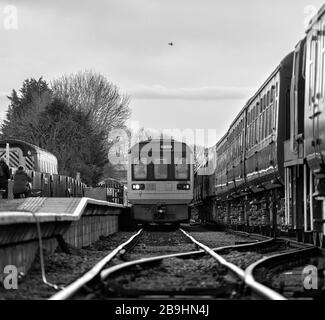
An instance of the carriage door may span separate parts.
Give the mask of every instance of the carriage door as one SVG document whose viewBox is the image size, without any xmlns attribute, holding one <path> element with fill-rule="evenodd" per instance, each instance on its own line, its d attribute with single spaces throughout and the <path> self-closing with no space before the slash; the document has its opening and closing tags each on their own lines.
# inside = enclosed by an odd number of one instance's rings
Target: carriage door
<svg viewBox="0 0 325 320">
<path fill-rule="evenodd" d="M 325 14 L 320 22 L 319 43 L 320 59 L 318 77 L 318 90 L 317 95 L 319 107 L 319 111 L 321 113 L 318 119 L 318 133 L 321 144 L 321 150 L 325 150 L 325 132 L 324 128 L 325 120 Z"/>
<path fill-rule="evenodd" d="M 311 156 L 312 154 L 316 155 L 317 151 L 316 143 L 319 138 L 319 132 L 318 128 L 319 118 L 319 102 L 317 98 L 319 98 L 319 87 L 318 83 L 319 75 L 319 59 L 320 55 L 319 52 L 320 48 L 319 41 L 320 38 L 317 26 L 315 25 L 313 29 L 310 30 L 307 39 L 307 57 L 306 66 L 307 70 L 306 75 L 306 111 L 306 124 L 305 128 L 306 134 L 306 154 Z"/>
<path fill-rule="evenodd" d="M 321 113 L 318 119 L 318 132 L 320 144 L 320 148 L 324 153 L 325 147 L 325 16 L 324 14 L 320 22 L 320 30 L 319 34 L 320 38 L 320 59 L 318 89 L 319 99 L 318 104 L 319 102 L 319 111 Z M 319 214 L 318 218 L 320 222 L 317 227 L 322 234 L 325 235 L 325 226 L 324 222 L 325 216 L 325 207 L 323 209 L 322 206 L 323 204 L 325 206 L 325 201 L 320 202 L 318 201 L 317 205 Z M 323 159 L 323 163 L 325 162 L 325 158 L 323 153 L 322 157 Z"/>
<path fill-rule="evenodd" d="M 306 163 L 304 166 L 304 199 L 303 197 L 304 205 L 304 231 L 308 233 L 309 232 L 313 232 L 324 233 L 323 221 L 321 216 L 322 208 L 322 201 L 316 201 L 313 195 L 315 192 L 315 176 L 312 171 Z"/>
</svg>

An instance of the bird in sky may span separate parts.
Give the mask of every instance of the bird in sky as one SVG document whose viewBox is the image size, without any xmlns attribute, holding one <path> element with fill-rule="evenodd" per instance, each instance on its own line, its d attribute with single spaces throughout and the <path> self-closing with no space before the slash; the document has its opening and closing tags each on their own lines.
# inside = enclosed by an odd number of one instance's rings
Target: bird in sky
<svg viewBox="0 0 325 320">
<path fill-rule="evenodd" d="M 174 45 L 173 42 L 168 43 L 169 46 L 173 46 Z"/>
</svg>

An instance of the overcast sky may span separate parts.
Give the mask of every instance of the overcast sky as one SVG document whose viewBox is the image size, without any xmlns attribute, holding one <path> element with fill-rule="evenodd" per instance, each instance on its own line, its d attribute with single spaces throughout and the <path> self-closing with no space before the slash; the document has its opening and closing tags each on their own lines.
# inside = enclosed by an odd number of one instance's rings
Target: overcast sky
<svg viewBox="0 0 325 320">
<path fill-rule="evenodd" d="M 218 138 L 225 133 L 233 119 L 252 94 L 258 88 L 286 54 L 291 51 L 304 34 L 305 22 L 313 6 L 318 10 L 324 2 L 320 0 L 115 0 L 28 0 L 0 1 L 0 113 L 3 118 L 8 103 L 4 96 L 14 88 L 19 89 L 25 78 L 42 76 L 48 81 L 61 75 L 89 69 L 102 73 L 111 81 L 119 86 L 122 92 L 131 95 L 132 121 L 138 121 L 140 126 L 157 129 L 216 129 Z M 7 30 L 4 25 L 6 5 L 15 5 L 18 10 L 18 30 Z M 168 42 L 174 42 L 174 47 L 169 46 Z"/>
</svg>

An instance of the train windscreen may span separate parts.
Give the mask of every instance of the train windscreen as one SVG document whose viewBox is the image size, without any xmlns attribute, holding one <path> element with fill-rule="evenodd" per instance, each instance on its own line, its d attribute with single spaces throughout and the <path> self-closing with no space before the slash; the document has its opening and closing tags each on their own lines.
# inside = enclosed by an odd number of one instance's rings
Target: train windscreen
<svg viewBox="0 0 325 320">
<path fill-rule="evenodd" d="M 187 163 L 186 158 L 183 158 L 179 159 L 175 158 L 175 179 L 180 180 L 188 180 L 189 178 L 189 166 Z"/>
<path fill-rule="evenodd" d="M 168 144 L 168 145 L 160 143 L 147 143 L 145 144 L 139 144 L 139 147 L 132 150 L 132 179 L 138 181 L 142 181 L 146 180 L 151 181 L 159 181 L 190 180 L 190 168 L 191 170 L 190 161 L 191 157 L 187 153 L 187 148 L 185 144 Z"/>
<path fill-rule="evenodd" d="M 133 165 L 133 169 L 134 179 L 137 180 L 143 180 L 147 179 L 147 165 L 141 163 L 139 164 L 135 164 Z"/>
</svg>

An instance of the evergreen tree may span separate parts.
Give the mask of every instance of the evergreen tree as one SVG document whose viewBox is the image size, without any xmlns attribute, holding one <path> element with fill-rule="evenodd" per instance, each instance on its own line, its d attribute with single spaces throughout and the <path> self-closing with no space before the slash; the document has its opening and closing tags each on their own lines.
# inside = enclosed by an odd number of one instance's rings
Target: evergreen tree
<svg viewBox="0 0 325 320">
<path fill-rule="evenodd" d="M 11 138 L 18 139 L 34 144 L 51 152 L 58 158 L 60 174 L 74 177 L 76 172 L 80 172 L 83 181 L 90 185 L 94 185 L 99 182 L 103 174 L 104 167 L 107 162 L 107 157 L 105 147 L 105 134 L 97 128 L 95 129 L 89 113 L 77 109 L 58 98 L 54 97 L 46 82 L 42 78 L 38 80 L 33 79 L 25 80 L 19 96 L 14 89 L 9 99 L 11 103 L 7 114 L 7 118 L 2 126 L 2 138 L 7 139 Z"/>
</svg>

